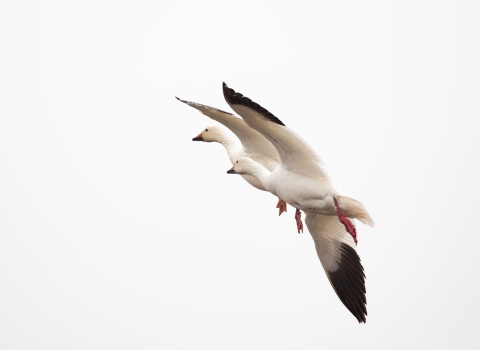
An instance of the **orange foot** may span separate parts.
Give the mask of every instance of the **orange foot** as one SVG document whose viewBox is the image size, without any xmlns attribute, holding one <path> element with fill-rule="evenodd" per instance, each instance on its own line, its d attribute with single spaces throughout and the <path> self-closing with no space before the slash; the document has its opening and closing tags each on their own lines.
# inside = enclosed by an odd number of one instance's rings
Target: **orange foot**
<svg viewBox="0 0 480 350">
<path fill-rule="evenodd" d="M 348 217 L 346 217 L 339 207 L 336 199 L 334 196 L 334 202 L 338 217 L 341 223 L 345 226 L 346 230 L 350 233 L 356 245 L 357 244 L 358 244 L 356 231 L 355 227 Z"/>
<path fill-rule="evenodd" d="M 295 218 L 297 226 L 298 234 L 303 233 L 303 224 L 301 220 L 301 211 L 298 209 L 296 209 Z"/>
<path fill-rule="evenodd" d="M 285 202 L 281 199 L 279 198 L 276 208 L 279 208 L 279 217 L 283 212 L 287 212 L 287 207 L 286 202 Z"/>
</svg>

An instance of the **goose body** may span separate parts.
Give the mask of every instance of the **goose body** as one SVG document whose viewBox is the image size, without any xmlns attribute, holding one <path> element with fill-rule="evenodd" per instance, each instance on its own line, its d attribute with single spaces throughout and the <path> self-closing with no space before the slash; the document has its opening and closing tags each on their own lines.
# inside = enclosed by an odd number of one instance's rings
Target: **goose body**
<svg viewBox="0 0 480 350">
<path fill-rule="evenodd" d="M 262 183 L 266 190 L 284 199 L 288 203 L 294 207 L 307 212 L 314 211 L 324 215 L 335 215 L 335 211 L 330 208 L 330 203 L 333 209 L 333 199 L 329 199 L 329 195 L 336 192 L 330 182 L 323 179 L 318 179 L 299 174 L 286 170 L 282 167 L 277 167 L 272 173 L 265 167 L 251 159 L 244 159 L 240 158 L 238 163 L 234 164 L 234 169 L 236 173 L 244 174 L 242 173 L 250 174 Z"/>
</svg>

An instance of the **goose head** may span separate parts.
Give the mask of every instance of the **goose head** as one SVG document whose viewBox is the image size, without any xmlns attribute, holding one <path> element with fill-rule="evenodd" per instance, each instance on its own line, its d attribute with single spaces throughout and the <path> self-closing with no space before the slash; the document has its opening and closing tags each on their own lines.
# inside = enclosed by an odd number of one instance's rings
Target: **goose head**
<svg viewBox="0 0 480 350">
<path fill-rule="evenodd" d="M 247 157 L 241 157 L 234 163 L 231 169 L 226 172 L 230 174 L 251 175 L 259 166 L 259 164 L 253 160 Z"/>
<path fill-rule="evenodd" d="M 192 141 L 215 142 L 219 142 L 218 141 L 223 132 L 219 127 L 214 126 L 210 126 L 204 129 L 203 129 L 201 133 L 192 139 Z"/>
</svg>

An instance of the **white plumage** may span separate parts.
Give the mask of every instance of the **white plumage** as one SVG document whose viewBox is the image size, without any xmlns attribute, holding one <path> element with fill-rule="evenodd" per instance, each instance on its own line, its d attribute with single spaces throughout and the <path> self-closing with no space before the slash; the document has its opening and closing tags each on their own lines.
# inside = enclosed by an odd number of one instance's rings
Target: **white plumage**
<svg viewBox="0 0 480 350">
<path fill-rule="evenodd" d="M 341 196 L 334 186 L 320 157 L 304 140 L 288 128 L 276 117 L 263 107 L 223 84 L 224 97 L 233 110 L 239 114 L 249 126 L 265 136 L 276 148 L 280 157 L 280 165 L 272 172 L 250 158 L 240 158 L 234 165 L 232 173 L 247 174 L 257 178 L 268 191 L 280 197 L 289 204 L 307 213 L 306 223 L 314 241 L 318 256 L 330 282 L 341 301 L 359 322 L 366 322 L 366 304 L 365 275 L 354 243 L 355 229 L 349 218 L 356 218 L 367 224 L 373 225 L 373 221 L 361 203 L 349 197 Z"/>
</svg>

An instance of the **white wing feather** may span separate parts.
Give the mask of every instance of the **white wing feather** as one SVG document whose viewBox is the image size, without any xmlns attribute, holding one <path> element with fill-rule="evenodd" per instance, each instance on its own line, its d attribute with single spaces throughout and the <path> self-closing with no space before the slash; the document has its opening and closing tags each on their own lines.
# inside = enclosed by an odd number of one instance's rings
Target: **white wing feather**
<svg viewBox="0 0 480 350">
<path fill-rule="evenodd" d="M 264 136 L 274 145 L 280 156 L 281 166 L 288 171 L 298 173 L 307 176 L 325 180 L 329 180 L 329 178 L 324 164 L 316 152 L 299 136 L 288 128 L 277 118 L 265 109 L 249 99 L 229 88 L 224 84 L 223 90 L 226 101 L 235 112 L 239 114 L 252 129 L 254 129 Z"/>
<path fill-rule="evenodd" d="M 356 245 L 351 235 L 346 231 L 344 226 L 336 216 L 324 216 L 313 213 L 307 213 L 305 222 L 314 241 L 318 257 L 324 269 L 329 272 L 333 272 L 338 269 L 341 256 L 341 252 L 340 247 L 342 243 L 346 244 L 356 251 Z"/>
<path fill-rule="evenodd" d="M 198 110 L 205 115 L 222 124 L 232 131 L 240 140 L 244 149 L 247 154 L 257 154 L 280 162 L 280 159 L 274 146 L 263 136 L 258 132 L 248 126 L 244 120 L 232 114 L 213 107 L 208 106 L 193 102 L 187 101 L 177 98 L 180 101 Z"/>
<path fill-rule="evenodd" d="M 349 311 L 357 318 L 358 322 L 366 322 L 367 311 L 366 304 L 365 273 L 359 257 L 356 251 L 356 246 L 350 234 L 345 229 L 343 225 L 336 216 L 324 216 L 309 212 L 306 217 L 305 221 L 314 241 L 317 254 L 329 280 L 338 297 Z"/>
</svg>

